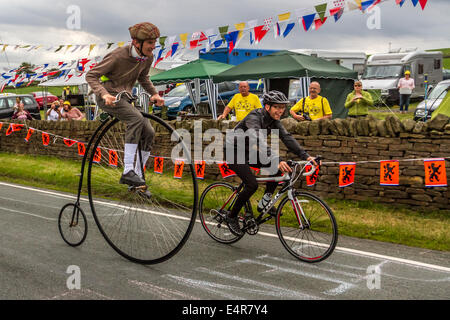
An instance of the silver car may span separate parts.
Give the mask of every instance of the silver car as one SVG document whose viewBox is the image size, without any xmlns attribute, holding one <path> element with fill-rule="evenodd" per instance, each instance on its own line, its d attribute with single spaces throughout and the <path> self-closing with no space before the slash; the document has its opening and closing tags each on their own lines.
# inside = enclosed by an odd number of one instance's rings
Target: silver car
<svg viewBox="0 0 450 320">
<path fill-rule="evenodd" d="M 414 118 L 415 121 L 426 121 L 430 119 L 433 111 L 437 109 L 445 97 L 447 93 L 450 89 L 450 80 L 445 80 L 440 82 L 432 89 L 427 98 L 427 99 L 419 103 L 415 111 Z"/>
</svg>

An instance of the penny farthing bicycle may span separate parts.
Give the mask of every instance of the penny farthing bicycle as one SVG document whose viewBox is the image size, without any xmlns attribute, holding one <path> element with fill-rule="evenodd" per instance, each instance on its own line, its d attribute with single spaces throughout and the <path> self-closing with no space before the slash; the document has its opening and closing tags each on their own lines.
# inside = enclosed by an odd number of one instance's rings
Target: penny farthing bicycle
<svg viewBox="0 0 450 320">
<path fill-rule="evenodd" d="M 142 178 L 147 182 L 143 188 L 133 188 L 119 183 L 123 170 L 123 155 L 126 125 L 108 114 L 103 113 L 100 117 L 101 123 L 89 140 L 82 161 L 77 200 L 73 203 L 66 204 L 60 211 L 58 225 L 61 236 L 68 245 L 76 247 L 82 244 L 86 238 L 88 229 L 88 220 L 80 204 L 84 173 L 87 163 L 87 185 L 89 202 L 93 217 L 101 233 L 109 245 L 118 253 L 131 261 L 143 264 L 154 264 L 162 262 L 174 256 L 186 242 L 194 226 L 197 208 L 198 190 L 193 162 L 190 155 L 190 147 L 185 144 L 180 136 L 168 123 L 153 115 L 142 112 L 143 117 L 150 121 L 155 131 L 155 137 L 149 160 L 143 165 L 139 145 L 135 163 L 141 163 Z M 164 170 L 172 173 L 175 166 L 174 155 L 184 161 L 183 178 L 175 179 L 170 174 L 157 174 L 153 172 L 153 159 L 157 156 L 159 161 L 164 158 Z M 140 98 L 151 97 L 145 92 L 137 97 L 121 91 L 116 97 L 116 101 L 127 98 L 130 103 Z M 152 194 L 151 199 L 144 195 L 147 188 Z"/>
</svg>

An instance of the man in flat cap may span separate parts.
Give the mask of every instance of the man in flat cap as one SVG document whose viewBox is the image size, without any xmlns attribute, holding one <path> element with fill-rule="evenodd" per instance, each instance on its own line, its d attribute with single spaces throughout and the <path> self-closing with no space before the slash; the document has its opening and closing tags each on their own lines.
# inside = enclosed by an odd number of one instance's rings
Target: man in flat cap
<svg viewBox="0 0 450 320">
<path fill-rule="evenodd" d="M 137 187 L 146 185 L 142 175 L 139 163 L 134 163 L 139 141 L 140 142 L 143 165 L 148 160 L 154 136 L 154 131 L 148 119 L 144 118 L 138 109 L 134 107 L 126 97 L 115 103 L 115 96 L 122 91 L 131 92 L 137 80 L 151 96 L 151 100 L 159 106 L 163 106 L 164 102 L 149 78 L 149 73 L 153 60 L 153 52 L 155 48 L 156 40 L 160 35 L 159 29 L 154 25 L 148 22 L 133 25 L 129 30 L 132 41 L 130 45 L 117 48 L 105 56 L 103 60 L 87 73 L 86 80 L 96 95 L 98 106 L 120 120 L 126 123 L 127 127 L 125 135 L 124 160 L 124 170 L 119 183 Z M 146 195 L 150 196 L 148 190 Z"/>
</svg>

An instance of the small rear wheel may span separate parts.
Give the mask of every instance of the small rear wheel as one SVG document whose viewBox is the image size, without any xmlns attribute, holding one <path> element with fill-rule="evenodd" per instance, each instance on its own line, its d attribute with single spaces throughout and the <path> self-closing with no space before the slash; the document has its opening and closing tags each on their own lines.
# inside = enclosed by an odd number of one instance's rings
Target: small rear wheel
<svg viewBox="0 0 450 320">
<path fill-rule="evenodd" d="M 305 262 L 312 263 L 322 261 L 331 255 L 337 243 L 338 235 L 338 229 L 336 221 L 332 211 L 324 201 L 318 197 L 312 194 L 304 192 L 295 192 L 293 201 L 287 197 L 281 202 L 277 212 L 276 227 L 279 238 L 281 242 L 288 252 L 298 259 Z"/>
<path fill-rule="evenodd" d="M 74 247 L 82 244 L 86 238 L 88 229 L 87 220 L 85 215 L 82 209 L 76 204 L 69 203 L 64 206 L 61 210 L 59 214 L 58 223 L 58 227 L 61 235 L 64 241 L 69 245 Z"/>
</svg>

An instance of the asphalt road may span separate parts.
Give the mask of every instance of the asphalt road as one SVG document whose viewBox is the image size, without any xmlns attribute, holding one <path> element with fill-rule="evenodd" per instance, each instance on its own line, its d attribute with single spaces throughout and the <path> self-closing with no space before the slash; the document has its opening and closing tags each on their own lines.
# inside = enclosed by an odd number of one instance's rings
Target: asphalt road
<svg viewBox="0 0 450 320">
<path fill-rule="evenodd" d="M 212 240 L 197 223 L 187 243 L 175 257 L 161 264 L 146 266 L 131 263 L 112 250 L 101 236 L 90 213 L 89 205 L 86 199 L 82 199 L 82 207 L 88 216 L 89 226 L 88 237 L 82 246 L 73 248 L 64 243 L 58 232 L 57 223 L 58 213 L 63 205 L 74 200 L 74 195 L 0 182 L 0 299 L 76 300 L 81 299 L 103 300 L 114 299 L 187 300 L 361 300 L 407 300 L 411 299 L 432 300 L 450 300 L 450 252 L 440 252 L 372 241 L 341 237 L 333 256 L 318 264 L 308 264 L 297 261 L 283 248 L 272 225 L 255 236 L 246 236 L 234 245 L 223 245 Z"/>
</svg>

